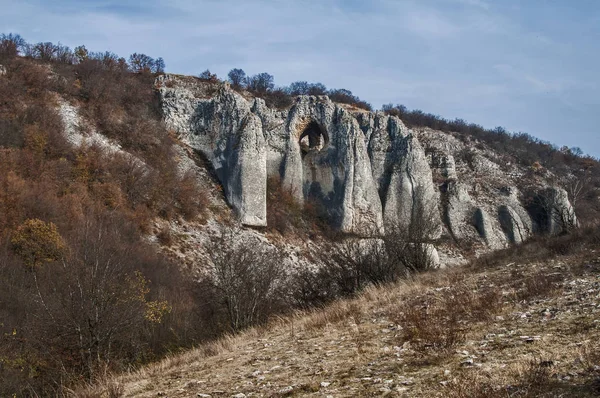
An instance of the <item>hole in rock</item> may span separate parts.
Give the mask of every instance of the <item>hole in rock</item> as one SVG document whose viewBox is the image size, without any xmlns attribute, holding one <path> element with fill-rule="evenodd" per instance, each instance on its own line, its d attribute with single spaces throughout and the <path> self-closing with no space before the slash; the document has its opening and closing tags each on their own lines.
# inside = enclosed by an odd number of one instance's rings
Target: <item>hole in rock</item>
<svg viewBox="0 0 600 398">
<path fill-rule="evenodd" d="M 312 121 L 308 125 L 303 131 L 299 138 L 299 142 L 301 151 L 303 156 L 312 151 L 318 151 L 322 149 L 328 142 L 328 137 L 319 126 L 316 122 Z"/>
</svg>

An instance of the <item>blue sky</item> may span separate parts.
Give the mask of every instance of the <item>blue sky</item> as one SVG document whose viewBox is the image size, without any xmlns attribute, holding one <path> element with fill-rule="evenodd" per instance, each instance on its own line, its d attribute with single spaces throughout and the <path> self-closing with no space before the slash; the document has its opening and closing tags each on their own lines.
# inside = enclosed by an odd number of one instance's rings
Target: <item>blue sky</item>
<svg viewBox="0 0 600 398">
<path fill-rule="evenodd" d="M 587 153 L 600 158 L 600 0 L 385 0 L 378 1 L 342 0 L 203 1 L 185 0 L 159 1 L 100 0 L 74 1 L 0 0 L 0 32 L 20 33 L 29 42 L 45 41 L 60 42 L 72 47 L 83 44 L 92 51 L 109 50 L 126 57 L 134 51 L 165 59 L 168 72 L 198 74 L 207 68 L 223 78 L 232 67 L 240 67 L 250 74 L 266 71 L 274 75 L 277 85 L 285 85 L 297 80 L 318 81 L 331 88 L 346 88 L 378 108 L 385 103 L 399 103 L 450 118 L 458 117 L 490 127 L 501 125 L 512 131 L 523 131 L 558 145 L 579 146 Z"/>
</svg>

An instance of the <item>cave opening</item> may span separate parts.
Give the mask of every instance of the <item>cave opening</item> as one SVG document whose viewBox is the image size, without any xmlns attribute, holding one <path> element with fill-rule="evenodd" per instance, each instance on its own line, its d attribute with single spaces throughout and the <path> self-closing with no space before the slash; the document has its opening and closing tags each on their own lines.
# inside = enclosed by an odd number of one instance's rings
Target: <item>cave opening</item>
<svg viewBox="0 0 600 398">
<path fill-rule="evenodd" d="M 326 146 L 328 142 L 328 138 L 327 136 L 316 122 L 312 121 L 306 127 L 303 131 L 299 138 L 299 142 L 301 151 L 303 157 L 310 152 L 315 151 L 319 151 Z"/>
</svg>

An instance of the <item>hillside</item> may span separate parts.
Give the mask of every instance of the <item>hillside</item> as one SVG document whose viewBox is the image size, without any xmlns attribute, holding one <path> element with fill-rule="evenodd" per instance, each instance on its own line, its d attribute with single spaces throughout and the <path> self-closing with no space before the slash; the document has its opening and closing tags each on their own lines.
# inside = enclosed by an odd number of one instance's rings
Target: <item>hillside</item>
<svg viewBox="0 0 600 398">
<path fill-rule="evenodd" d="M 557 148 L 528 136 L 512 135 L 392 106 L 376 111 L 349 91 L 300 82 L 276 88 L 269 73 L 225 81 L 207 71 L 196 77 L 164 73 L 164 61 L 136 53 L 127 60 L 109 52 L 91 53 L 83 45 L 74 50 L 50 43 L 28 44 L 17 35 L 0 35 L 0 336 L 0 396 L 64 396 L 70 388 L 93 382 L 112 374 L 124 374 L 177 353 L 240 333 L 227 341 L 248 342 L 253 333 L 277 332 L 282 345 L 291 322 L 301 341 L 335 329 L 332 341 L 356 331 L 367 339 L 379 339 L 378 324 L 368 321 L 379 306 L 383 312 L 373 318 L 388 324 L 402 324 L 410 314 L 418 322 L 424 311 L 402 312 L 376 297 L 396 299 L 408 310 L 423 307 L 409 295 L 420 295 L 428 306 L 428 294 L 447 300 L 444 281 L 459 281 L 463 293 L 490 275 L 509 290 L 522 279 L 517 268 L 476 268 L 474 261 L 497 250 L 519 249 L 524 242 L 560 242 L 536 266 L 543 270 L 558 264 L 551 256 L 573 253 L 574 245 L 560 246 L 572 236 L 592 239 L 600 213 L 600 162 L 575 151 Z M 505 315 L 480 308 L 478 315 L 456 312 L 475 325 Z M 393 353 L 400 331 L 391 329 L 386 341 Z M 347 314 L 356 310 L 356 326 L 347 330 Z M 565 281 L 581 270 L 575 259 Z M 329 305 L 330 310 L 310 316 L 309 311 Z M 429 348 L 415 342 L 417 357 Z M 338 317 L 331 329 L 321 318 Z M 375 350 L 362 358 L 375 364 Z M 502 311 L 517 305 L 511 297 Z M 463 324 L 453 314 L 448 321 Z M 297 311 L 305 311 L 293 318 L 284 318 Z M 591 234 L 576 234 L 580 227 Z"/>
<path fill-rule="evenodd" d="M 600 234 L 597 229 L 574 237 L 533 242 L 511 251 L 504 251 L 466 266 L 419 275 L 412 279 L 384 287 L 371 287 L 354 299 L 338 301 L 321 309 L 276 319 L 265 325 L 202 346 L 131 373 L 109 378 L 98 386 L 76 391 L 76 396 L 173 397 L 221 397 L 333 396 L 340 397 L 372 396 L 443 397 L 591 397 L 600 395 L 600 300 L 600 259 L 598 249 Z"/>
</svg>

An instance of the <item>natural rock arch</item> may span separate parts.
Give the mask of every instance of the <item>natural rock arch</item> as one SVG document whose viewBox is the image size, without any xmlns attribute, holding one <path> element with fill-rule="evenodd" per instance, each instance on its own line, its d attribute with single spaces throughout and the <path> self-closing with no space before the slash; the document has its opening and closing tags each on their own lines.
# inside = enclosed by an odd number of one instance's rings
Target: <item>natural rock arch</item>
<svg viewBox="0 0 600 398">
<path fill-rule="evenodd" d="M 329 142 L 329 138 L 325 130 L 321 128 L 317 122 L 311 120 L 307 125 L 299 136 L 299 144 L 301 151 L 302 157 L 312 151 L 319 151 L 326 147 Z"/>
</svg>

